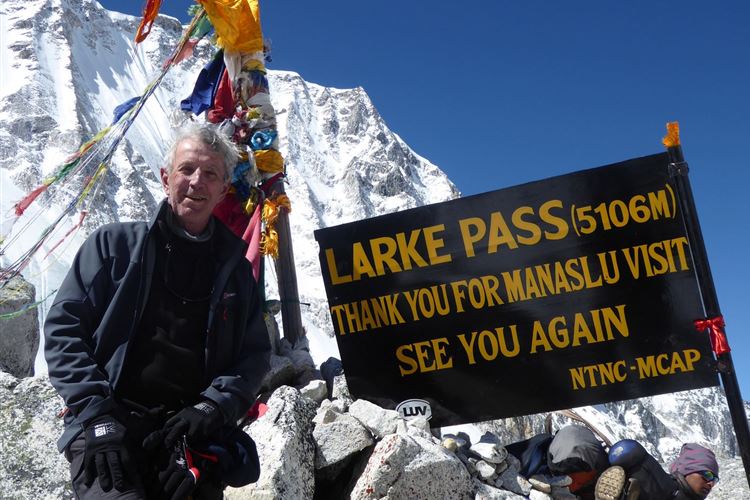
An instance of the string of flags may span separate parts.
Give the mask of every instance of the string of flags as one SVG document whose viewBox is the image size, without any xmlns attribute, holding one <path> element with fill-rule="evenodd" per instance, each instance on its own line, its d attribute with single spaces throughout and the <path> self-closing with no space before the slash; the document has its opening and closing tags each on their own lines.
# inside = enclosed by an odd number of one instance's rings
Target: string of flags
<svg viewBox="0 0 750 500">
<path fill-rule="evenodd" d="M 83 143 L 76 152 L 67 157 L 55 171 L 14 205 L 6 235 L 0 235 L 0 254 L 5 254 L 10 246 L 20 241 L 22 235 L 32 227 L 32 222 L 39 218 L 44 210 L 40 210 L 22 227 L 13 232 L 14 227 L 19 219 L 40 196 L 45 193 L 52 197 L 70 187 L 68 181 L 72 178 L 83 178 L 83 182 L 76 192 L 72 200 L 54 220 L 44 229 L 27 250 L 8 266 L 0 270 L 0 287 L 4 286 L 8 281 L 22 272 L 34 256 L 65 219 L 76 211 L 80 212 L 79 220 L 47 254 L 48 255 L 80 227 L 85 217 L 92 212 L 93 202 L 102 184 L 111 159 L 130 126 L 171 68 L 178 62 L 178 55 L 183 54 L 188 43 L 197 36 L 204 37 L 205 24 L 201 22 L 206 18 L 205 11 L 200 7 L 196 12 L 191 23 L 174 49 L 159 73 L 146 87 L 141 95 L 117 106 L 113 112 L 112 122 Z M 14 235 L 8 238 L 9 233 Z"/>
<path fill-rule="evenodd" d="M 230 195 L 215 209 L 215 215 L 249 244 L 247 258 L 251 261 L 255 279 L 262 282 L 261 255 L 278 256 L 279 238 L 275 226 L 281 211 L 291 212 L 291 204 L 283 189 L 276 189 L 285 177 L 284 160 L 280 152 L 274 107 L 271 102 L 265 63 L 270 61 L 270 46 L 263 39 L 258 0 L 198 0 L 199 5 L 191 6 L 192 21 L 156 76 L 139 95 L 114 108 L 112 122 L 87 140 L 52 173 L 14 205 L 11 223 L 6 235 L 0 235 L 0 254 L 19 241 L 21 236 L 44 211 L 40 210 L 34 215 L 8 239 L 16 223 L 44 193 L 50 198 L 69 189 L 71 178 L 83 179 L 72 200 L 40 234 L 26 251 L 6 268 L 0 270 L 0 288 L 25 269 L 34 256 L 73 213 L 79 211 L 78 220 L 47 250 L 44 259 L 54 253 L 66 239 L 76 232 L 93 209 L 93 203 L 105 177 L 111 159 L 130 126 L 171 68 L 192 55 L 195 45 L 214 31 L 212 41 L 218 48 L 214 57 L 200 72 L 190 95 L 181 102 L 181 110 L 190 116 L 205 115 L 205 119 L 215 124 L 237 144 L 241 159 L 231 180 Z M 136 44 L 146 39 L 159 12 L 162 0 L 147 0 L 142 21 L 135 35 Z"/>
</svg>

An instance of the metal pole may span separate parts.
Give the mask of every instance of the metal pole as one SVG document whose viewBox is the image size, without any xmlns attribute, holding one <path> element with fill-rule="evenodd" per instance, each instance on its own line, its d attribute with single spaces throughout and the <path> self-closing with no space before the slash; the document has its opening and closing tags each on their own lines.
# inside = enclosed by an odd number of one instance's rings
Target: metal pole
<svg viewBox="0 0 750 500">
<path fill-rule="evenodd" d="M 278 281 L 284 336 L 293 346 L 305 335 L 302 323 L 300 305 L 290 226 L 287 212 L 282 209 L 276 222 L 276 229 L 279 239 L 279 255 L 275 261 L 275 265 Z M 278 180 L 273 187 L 273 195 L 284 194 L 285 192 L 282 180 Z"/>
<path fill-rule="evenodd" d="M 674 180 L 684 221 L 705 311 L 708 318 L 714 318 L 721 315 L 718 299 L 709 264 L 692 192 L 688 177 L 688 167 L 685 161 L 680 143 L 667 147 L 670 163 L 670 173 Z M 731 353 L 717 354 L 717 366 L 725 393 L 748 483 L 750 486 L 750 430 L 733 363 Z"/>
</svg>

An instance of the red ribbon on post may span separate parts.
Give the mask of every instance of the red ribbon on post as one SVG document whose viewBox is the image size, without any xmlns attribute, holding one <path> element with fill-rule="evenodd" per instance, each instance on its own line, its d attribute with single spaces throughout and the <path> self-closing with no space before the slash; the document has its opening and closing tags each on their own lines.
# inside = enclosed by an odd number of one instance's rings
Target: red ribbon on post
<svg viewBox="0 0 750 500">
<path fill-rule="evenodd" d="M 708 319 L 696 320 L 694 323 L 697 331 L 701 332 L 707 329 L 709 330 L 709 336 L 713 352 L 717 355 L 727 354 L 731 351 L 724 331 L 725 323 L 722 315 Z"/>
</svg>

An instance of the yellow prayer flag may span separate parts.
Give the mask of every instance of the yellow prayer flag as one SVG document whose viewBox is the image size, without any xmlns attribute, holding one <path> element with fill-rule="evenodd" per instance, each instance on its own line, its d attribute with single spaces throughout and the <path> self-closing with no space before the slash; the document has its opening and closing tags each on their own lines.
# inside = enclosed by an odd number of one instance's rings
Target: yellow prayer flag
<svg viewBox="0 0 750 500">
<path fill-rule="evenodd" d="M 217 32 L 217 44 L 227 51 L 246 53 L 263 52 L 263 39 L 260 21 L 260 12 L 258 0 L 198 0 L 205 9 L 211 23 Z"/>
<path fill-rule="evenodd" d="M 268 149 L 270 150 L 260 150 L 254 151 L 255 162 L 258 169 L 263 172 L 272 173 L 282 172 L 283 170 L 284 164 L 282 155 L 277 150 Z"/>
</svg>

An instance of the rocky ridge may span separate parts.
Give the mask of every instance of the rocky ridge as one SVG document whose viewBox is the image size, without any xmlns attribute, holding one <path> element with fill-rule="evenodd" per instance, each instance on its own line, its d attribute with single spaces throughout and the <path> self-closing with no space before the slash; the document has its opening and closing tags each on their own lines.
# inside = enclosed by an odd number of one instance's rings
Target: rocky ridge
<svg viewBox="0 0 750 500">
<path fill-rule="evenodd" d="M 484 432 L 477 440 L 464 433 L 429 428 L 428 422 L 421 418 L 405 421 L 394 411 L 381 408 L 365 400 L 352 400 L 346 388 L 344 375 L 335 377 L 330 397 L 322 380 L 313 380 L 300 389 L 285 384 L 269 392 L 266 412 L 244 429 L 257 443 L 261 466 L 259 482 L 240 488 L 227 488 L 225 498 L 232 500 L 259 499 L 328 499 L 341 498 L 364 499 L 426 499 L 445 498 L 562 500 L 578 498 L 567 490 L 571 479 L 566 476 L 535 476 L 527 479 L 519 475 L 519 461 L 505 450 L 503 432 Z M 0 411 L 0 482 L 1 498 L 26 499 L 46 499 L 73 498 L 69 488 L 67 462 L 56 450 L 55 442 L 62 429 L 62 421 L 57 415 L 63 404 L 44 376 L 19 379 L 4 373 L 0 375 L 0 397 L 4 403 Z M 726 458 L 725 450 L 718 449 L 722 479 L 710 497 L 720 500 L 747 498 L 749 493 L 739 458 Z M 526 427 L 528 431 L 522 438 L 543 431 L 546 414 L 483 424 L 502 429 Z M 567 418 L 553 414 L 553 430 L 571 423 Z M 717 390 L 701 390 L 707 398 Z"/>
</svg>

